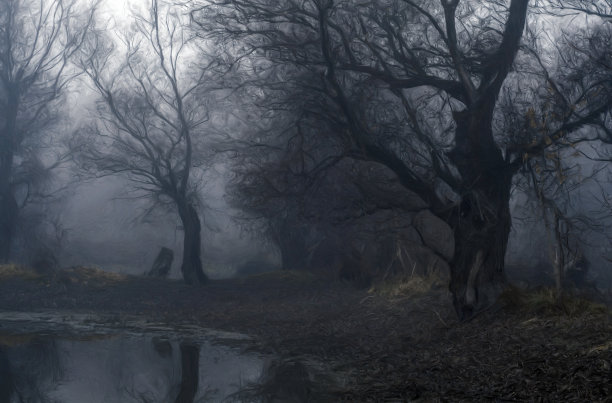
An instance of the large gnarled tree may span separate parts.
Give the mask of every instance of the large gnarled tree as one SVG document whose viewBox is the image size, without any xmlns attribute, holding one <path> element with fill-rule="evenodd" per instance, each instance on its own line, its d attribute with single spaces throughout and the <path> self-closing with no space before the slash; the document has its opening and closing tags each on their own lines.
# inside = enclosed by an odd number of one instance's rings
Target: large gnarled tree
<svg viewBox="0 0 612 403">
<path fill-rule="evenodd" d="M 278 85 L 305 72 L 318 71 L 318 84 L 303 83 L 304 88 L 322 88 L 328 114 L 343 128 L 332 133 L 320 132 L 322 136 L 338 135 L 346 157 L 377 162 L 393 171 L 402 185 L 422 198 L 433 212 L 454 229 L 455 252 L 451 262 L 451 289 L 456 311 L 461 318 L 468 318 L 494 302 L 504 286 L 504 261 L 511 224 L 510 197 L 515 176 L 532 157 L 543 155 L 552 147 L 569 144 L 568 136 L 597 119 L 607 110 L 607 106 L 593 101 L 592 96 L 565 96 L 563 88 L 551 76 L 538 51 L 541 41 L 526 25 L 533 4 L 526 0 L 489 1 L 461 0 L 378 0 L 366 2 L 351 0 L 208 0 L 191 14 L 203 31 L 247 46 L 245 74 L 261 75 L 259 69 L 277 70 L 283 73 L 266 75 Z M 599 93 L 599 87 L 590 87 L 582 94 Z"/>
<path fill-rule="evenodd" d="M 321 80 L 344 122 L 347 155 L 381 163 L 396 173 L 401 183 L 428 203 L 432 211 L 454 228 L 456 245 L 450 286 L 458 315 L 466 317 L 494 302 L 504 281 L 503 267 L 510 226 L 509 200 L 513 176 L 522 162 L 522 154 L 503 148 L 507 145 L 494 130 L 497 100 L 511 70 L 521 43 L 528 9 L 528 0 L 516 0 L 483 5 L 467 1 L 379 1 L 369 2 L 317 0 L 299 2 L 288 0 L 279 2 L 229 0 L 212 2 L 213 6 L 204 6 L 193 14 L 204 28 L 211 29 L 204 16 L 214 13 L 225 28 L 218 30 L 228 37 L 243 39 L 261 57 L 276 63 L 319 69 Z M 384 130 L 395 117 L 385 117 L 380 104 L 393 103 L 389 115 L 403 114 L 404 125 L 395 125 L 398 130 L 393 136 Z M 459 196 L 451 201 L 440 196 L 439 178 Z M 356 87 L 376 85 L 369 94 L 360 93 Z M 445 126 L 454 127 L 450 137 Z M 431 125 L 432 115 L 437 124 Z"/>
</svg>

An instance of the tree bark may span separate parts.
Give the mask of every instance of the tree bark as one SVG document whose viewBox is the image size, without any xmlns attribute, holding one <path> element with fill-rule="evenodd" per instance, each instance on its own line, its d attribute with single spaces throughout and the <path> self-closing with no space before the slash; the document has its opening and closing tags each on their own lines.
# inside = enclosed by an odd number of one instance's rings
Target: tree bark
<svg viewBox="0 0 612 403">
<path fill-rule="evenodd" d="M 560 295 L 563 291 L 565 260 L 565 256 L 563 248 L 563 243 L 561 235 L 560 218 L 557 210 L 555 209 L 553 213 L 553 221 L 554 219 L 553 228 L 555 240 L 554 253 L 553 261 L 554 267 L 555 286 L 558 294 Z"/>
<path fill-rule="evenodd" d="M 9 261 L 11 252 L 11 247 L 16 227 L 18 211 L 18 205 L 11 191 L 9 190 L 0 193 L 0 263 L 6 263 Z"/>
<path fill-rule="evenodd" d="M 303 270 L 308 269 L 308 254 L 306 244 L 306 240 L 304 234 L 305 230 L 299 226 L 299 225 L 281 218 L 274 221 L 270 226 L 268 230 L 274 242 L 278 246 L 280 254 L 282 270 Z"/>
<path fill-rule="evenodd" d="M 196 284 L 204 284 L 209 280 L 203 271 L 201 259 L 201 226 L 198 214 L 194 207 L 187 202 L 178 203 L 179 215 L 183 225 L 184 231 L 183 254 L 183 259 L 181 267 L 183 278 L 186 283 L 191 285 Z"/>
<path fill-rule="evenodd" d="M 483 191 L 473 191 L 473 193 L 465 196 L 457 218 L 455 224 L 454 234 L 455 238 L 455 253 L 451 266 L 451 276 L 450 289 L 453 295 L 453 301 L 455 309 L 460 319 L 467 319 L 478 312 L 494 303 L 505 286 L 504 263 L 511 223 L 509 204 L 505 194 L 501 193 L 492 197 L 483 196 Z"/>
<path fill-rule="evenodd" d="M 12 153 L 8 149 L 0 150 L 0 243 L 0 263 L 6 263 L 10 260 L 11 247 L 16 227 L 19 209 L 11 188 L 11 174 L 13 159 Z M 3 147 L 4 143 L 8 143 L 8 139 L 4 139 L 0 146 Z"/>
<path fill-rule="evenodd" d="M 497 51 L 488 62 L 478 89 L 469 88 L 465 110 L 452 114 L 456 124 L 455 145 L 449 156 L 461 174 L 461 205 L 455 210 L 451 221 L 455 234 L 456 250 L 451 266 L 451 289 L 455 309 L 460 319 L 467 319 L 494 303 L 505 285 L 504 262 L 511 222 L 509 203 L 512 179 L 519 164 L 513 164 L 505 159 L 496 143 L 493 133 L 493 116 L 499 93 L 514 61 L 524 29 L 529 0 L 512 0 L 510 6 L 502 40 Z"/>
<path fill-rule="evenodd" d="M 5 124 L 0 133 L 0 262 L 7 263 L 10 257 L 12 243 L 16 227 L 19 208 L 11 187 L 15 148 L 18 143 L 16 136 L 17 126 L 16 122 L 19 102 L 18 92 L 15 86 L 8 86 L 7 91 L 8 107 L 3 113 Z"/>
<path fill-rule="evenodd" d="M 280 240 L 278 244 L 281 255 L 281 264 L 283 270 L 304 270 L 308 269 L 308 258 L 303 240 L 294 238 Z"/>
<path fill-rule="evenodd" d="M 457 123 L 456 136 L 456 144 L 451 157 L 462 175 L 461 204 L 452 214 L 450 224 L 454 228 L 455 244 L 455 252 L 451 265 L 451 275 L 450 290 L 453 295 L 454 307 L 460 319 L 467 319 L 494 303 L 505 286 L 504 263 L 511 223 L 509 202 L 514 168 L 503 159 L 501 152 L 493 140 L 491 122 L 487 117 L 492 115 L 492 110 L 485 110 L 484 116 L 480 113 L 461 112 L 454 117 Z"/>
<path fill-rule="evenodd" d="M 162 246 L 150 270 L 147 274 L 147 276 L 151 277 L 166 278 L 171 270 L 172 263 L 174 258 L 174 254 L 172 250 Z"/>
</svg>

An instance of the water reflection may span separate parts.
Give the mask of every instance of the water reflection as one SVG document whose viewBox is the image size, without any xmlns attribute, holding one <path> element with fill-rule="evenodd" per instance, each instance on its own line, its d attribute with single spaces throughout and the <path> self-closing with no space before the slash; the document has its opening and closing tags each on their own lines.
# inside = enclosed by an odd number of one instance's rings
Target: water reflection
<svg viewBox="0 0 612 403">
<path fill-rule="evenodd" d="M 198 389 L 199 365 L 199 346 L 193 343 L 185 342 L 180 343 L 181 362 L 182 374 L 179 394 L 176 399 L 176 403 L 192 403 L 196 395 Z"/>
<path fill-rule="evenodd" d="M 256 355 L 244 355 L 237 349 L 212 344 L 205 341 L 172 339 L 160 337 L 109 337 L 86 340 L 66 340 L 43 337 L 22 336 L 10 338 L 5 337 L 0 338 L 0 403 L 89 402 L 136 402 L 140 403 L 171 402 L 183 403 L 224 401 L 249 384 L 257 382 L 262 374 L 264 359 Z"/>
</svg>

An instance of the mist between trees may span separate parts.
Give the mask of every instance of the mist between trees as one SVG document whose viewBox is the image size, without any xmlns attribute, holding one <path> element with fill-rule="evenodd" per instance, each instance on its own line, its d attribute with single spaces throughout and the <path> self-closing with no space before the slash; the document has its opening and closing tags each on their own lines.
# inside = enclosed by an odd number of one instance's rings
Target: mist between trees
<svg viewBox="0 0 612 403">
<path fill-rule="evenodd" d="M 131 267 L 142 273 L 162 244 L 178 251 L 182 277 L 189 284 L 206 284 L 208 276 L 265 263 L 291 270 L 314 270 L 363 283 L 408 273 L 434 271 L 448 280 L 457 314 L 466 319 L 494 302 L 504 287 L 508 263 L 538 276 L 549 269 L 558 290 L 596 280 L 600 288 L 610 286 L 611 153 L 612 1 L 329 0 L 226 0 L 174 2 L 155 0 L 134 8 L 126 23 L 110 21 L 102 3 L 53 0 L 3 0 L 0 7 L 0 260 L 26 262 L 42 269 L 68 263 Z M 110 223 L 93 223 L 103 208 Z"/>
</svg>

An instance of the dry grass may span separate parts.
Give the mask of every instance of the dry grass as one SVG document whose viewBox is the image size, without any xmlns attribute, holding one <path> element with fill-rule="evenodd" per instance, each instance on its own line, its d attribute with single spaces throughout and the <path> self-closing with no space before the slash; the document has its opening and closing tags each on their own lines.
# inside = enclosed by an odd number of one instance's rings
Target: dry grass
<svg viewBox="0 0 612 403">
<path fill-rule="evenodd" d="M 542 288 L 535 290 L 525 290 L 512 286 L 506 289 L 500 298 L 500 302 L 508 308 L 524 313 L 530 314 L 551 315 L 578 316 L 588 314 L 605 314 L 610 312 L 608 307 L 603 304 L 585 298 L 564 293 L 559 294 L 554 288 Z"/>
<path fill-rule="evenodd" d="M 128 280 L 129 276 L 122 274 L 110 272 L 98 268 L 76 267 L 63 269 L 46 273 L 41 273 L 29 267 L 11 264 L 0 265 L 0 280 L 19 279 L 23 280 L 40 281 L 46 283 L 56 281 L 67 283 L 80 284 L 110 285 Z"/>
<path fill-rule="evenodd" d="M 12 264 L 7 264 L 3 265 L 0 265 L 0 280 L 5 280 L 14 278 L 18 278 L 28 280 L 35 280 L 40 279 L 43 275 L 37 272 L 33 269 L 23 266 Z"/>
<path fill-rule="evenodd" d="M 426 294 L 432 290 L 440 287 L 443 283 L 441 279 L 437 276 L 429 276 L 425 277 L 421 276 L 409 276 L 385 280 L 378 282 L 371 287 L 369 292 L 373 294 L 389 298 L 399 298 Z"/>
<path fill-rule="evenodd" d="M 36 334 L 0 334 L 0 346 L 10 347 L 14 347 L 30 343 L 32 341 L 37 339 L 38 335 Z"/>
<path fill-rule="evenodd" d="M 128 275 L 106 271 L 98 268 L 80 267 L 71 267 L 73 268 L 62 269 L 56 274 L 57 278 L 67 281 L 83 284 L 108 285 L 126 281 L 130 278 Z"/>
</svg>

